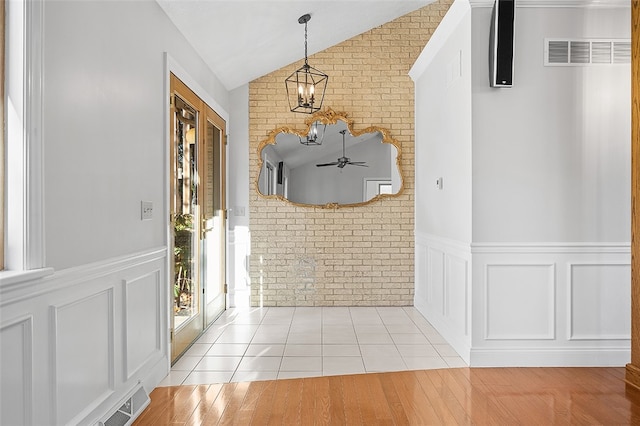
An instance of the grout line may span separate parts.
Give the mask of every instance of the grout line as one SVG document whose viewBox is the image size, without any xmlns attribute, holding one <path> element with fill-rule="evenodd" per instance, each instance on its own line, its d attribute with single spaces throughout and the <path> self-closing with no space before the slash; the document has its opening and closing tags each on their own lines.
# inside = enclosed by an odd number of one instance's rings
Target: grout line
<svg viewBox="0 0 640 426">
<path fill-rule="evenodd" d="M 240 343 L 235 341 L 222 343 L 217 342 L 222 333 L 214 339 L 209 348 L 204 354 L 198 356 L 199 360 L 180 383 L 182 384 L 194 373 L 197 366 L 215 345 L 236 344 L 246 344 L 246 348 L 240 356 L 240 361 L 233 371 L 228 381 L 223 383 L 231 383 L 238 372 L 240 364 L 246 359 L 249 346 L 262 343 L 254 343 L 254 339 L 258 334 L 258 329 L 264 325 L 264 320 L 271 308 L 266 307 L 260 316 L 258 324 L 234 324 L 239 312 L 235 311 L 231 318 L 225 317 L 224 324 L 217 324 L 217 320 L 211 325 L 223 325 L 225 329 L 231 325 L 256 326 L 256 330 L 252 335 L 248 343 Z M 324 361 L 326 357 L 324 345 L 330 345 L 325 342 L 325 326 L 333 325 L 338 326 L 349 326 L 355 337 L 355 345 L 358 349 L 360 362 L 361 362 L 365 373 L 373 373 L 366 368 L 362 351 L 362 346 L 367 344 L 360 342 L 353 317 L 353 307 L 347 307 L 348 317 L 344 323 L 330 324 L 325 324 L 327 312 L 324 307 L 320 307 L 320 312 L 320 359 L 321 363 L 320 372 L 321 376 L 326 376 Z M 280 356 L 280 362 L 276 374 L 276 379 L 282 373 L 287 373 L 281 370 L 288 345 L 298 343 L 289 343 L 289 339 L 298 308 L 295 307 L 288 322 L 287 335 L 283 345 L 283 350 Z M 401 307 L 398 312 L 402 312 L 418 330 L 420 335 L 426 339 L 428 345 L 436 349 L 437 357 L 448 366 L 449 365 L 425 333 L 420 325 L 415 321 L 414 316 L 409 313 L 405 307 Z M 374 307 L 374 311 L 384 327 L 395 348 L 399 354 L 406 370 L 409 368 L 405 360 L 405 356 L 401 354 L 397 344 L 394 340 L 388 326 L 394 324 L 387 324 L 380 313 L 378 307 Z M 335 345 L 354 345 L 351 343 L 335 343 Z M 264 343 L 264 345 L 280 345 L 280 343 Z M 187 370 L 170 370 L 177 372 L 183 372 Z M 311 344 L 315 345 L 315 343 L 299 343 L 302 345 Z M 236 355 L 213 355 L 217 356 L 238 356 Z M 262 373 L 260 370 L 255 373 Z"/>
</svg>

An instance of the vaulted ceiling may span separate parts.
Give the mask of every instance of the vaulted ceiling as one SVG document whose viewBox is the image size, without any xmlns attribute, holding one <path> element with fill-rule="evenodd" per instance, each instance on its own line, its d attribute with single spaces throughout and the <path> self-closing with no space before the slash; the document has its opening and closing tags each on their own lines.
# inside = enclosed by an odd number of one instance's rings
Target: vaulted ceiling
<svg viewBox="0 0 640 426">
<path fill-rule="evenodd" d="M 165 12 L 229 91 L 304 57 L 304 25 L 298 24 L 298 18 L 308 12 L 312 17 L 308 25 L 308 50 L 311 55 L 434 2 L 435 0 L 320 0 L 156 0 Z"/>
<path fill-rule="evenodd" d="M 298 23 L 298 17 L 308 13 L 312 16 L 308 26 L 308 44 L 309 56 L 436 1 L 432 0 L 155 0 L 221 81 L 227 89 L 231 90 L 282 67 L 304 58 L 304 26 Z M 630 0 L 515 0 L 518 7 L 630 7 Z M 495 0 L 468 0 L 472 6 L 491 7 Z"/>
</svg>

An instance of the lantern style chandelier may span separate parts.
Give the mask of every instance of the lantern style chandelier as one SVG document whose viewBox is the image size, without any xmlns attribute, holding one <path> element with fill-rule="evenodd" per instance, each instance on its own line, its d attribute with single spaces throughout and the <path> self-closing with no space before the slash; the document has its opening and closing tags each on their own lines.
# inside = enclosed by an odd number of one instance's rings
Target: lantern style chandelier
<svg viewBox="0 0 640 426">
<path fill-rule="evenodd" d="M 309 134 L 304 137 L 299 137 L 300 143 L 304 145 L 311 146 L 321 145 L 323 141 L 326 130 L 327 124 L 321 124 L 317 121 L 315 121 L 310 128 Z"/>
<path fill-rule="evenodd" d="M 307 51 L 307 24 L 311 18 L 310 14 L 305 14 L 298 19 L 298 22 L 305 25 L 305 40 L 304 45 L 305 51 L 304 57 L 305 61 L 304 65 L 288 77 L 285 81 L 290 110 L 293 112 L 311 114 L 320 110 L 322 106 L 328 79 L 328 75 L 312 67 L 308 64 Z"/>
</svg>

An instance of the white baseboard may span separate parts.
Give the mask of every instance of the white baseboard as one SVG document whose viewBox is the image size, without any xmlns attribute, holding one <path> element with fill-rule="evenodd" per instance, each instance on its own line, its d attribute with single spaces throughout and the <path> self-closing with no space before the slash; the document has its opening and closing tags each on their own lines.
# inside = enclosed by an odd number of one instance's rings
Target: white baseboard
<svg viewBox="0 0 640 426">
<path fill-rule="evenodd" d="M 630 349 L 620 348 L 568 348 L 556 347 L 547 349 L 533 348 L 522 349 L 506 348 L 479 349 L 475 348 L 471 349 L 469 365 L 473 367 L 624 367 L 631 359 Z"/>
<path fill-rule="evenodd" d="M 471 345 L 467 337 L 461 336 L 451 329 L 448 323 L 442 319 L 442 317 L 431 315 L 427 306 L 422 300 L 416 299 L 414 301 L 414 306 L 422 315 L 438 332 L 457 353 L 467 364 L 470 364 Z"/>
</svg>

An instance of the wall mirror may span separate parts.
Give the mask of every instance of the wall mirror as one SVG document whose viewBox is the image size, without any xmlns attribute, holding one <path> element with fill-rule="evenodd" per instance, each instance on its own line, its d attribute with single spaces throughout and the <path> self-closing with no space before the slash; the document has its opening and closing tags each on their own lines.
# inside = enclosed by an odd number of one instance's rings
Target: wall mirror
<svg viewBox="0 0 640 426">
<path fill-rule="evenodd" d="M 400 194 L 403 188 L 403 177 L 401 169 L 401 150 L 399 144 L 384 127 L 373 126 L 360 130 L 354 130 L 352 120 L 347 118 L 347 114 L 328 109 L 311 115 L 306 121 L 306 128 L 302 130 L 285 127 L 276 128 L 258 145 L 259 173 L 257 183 L 258 194 L 287 201 L 297 205 L 330 208 L 349 207 L 367 204 L 380 199 Z"/>
</svg>

